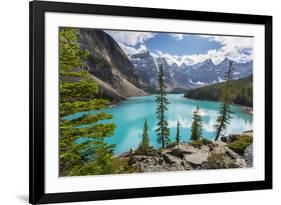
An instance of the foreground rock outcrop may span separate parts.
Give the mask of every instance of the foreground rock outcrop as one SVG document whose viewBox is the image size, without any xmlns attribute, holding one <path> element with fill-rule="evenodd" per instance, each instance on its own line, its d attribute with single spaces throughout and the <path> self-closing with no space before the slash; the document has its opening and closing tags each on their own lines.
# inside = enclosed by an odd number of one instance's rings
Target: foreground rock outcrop
<svg viewBox="0 0 281 205">
<path fill-rule="evenodd" d="M 152 172 L 175 171 L 194 170 L 217 169 L 237 168 L 252 167 L 253 165 L 253 148 L 252 144 L 246 148 L 244 154 L 239 154 L 229 148 L 226 142 L 219 141 L 215 141 L 208 144 L 203 144 L 199 146 L 195 146 L 191 143 L 182 143 L 175 145 L 171 147 L 160 150 L 155 150 L 147 152 L 133 151 L 123 154 L 118 157 L 123 158 L 127 158 L 129 166 L 135 167 L 138 172 Z"/>
<path fill-rule="evenodd" d="M 253 165 L 253 144 L 249 145 L 244 151 L 244 157 L 246 161 L 248 167 L 252 167 Z"/>
</svg>

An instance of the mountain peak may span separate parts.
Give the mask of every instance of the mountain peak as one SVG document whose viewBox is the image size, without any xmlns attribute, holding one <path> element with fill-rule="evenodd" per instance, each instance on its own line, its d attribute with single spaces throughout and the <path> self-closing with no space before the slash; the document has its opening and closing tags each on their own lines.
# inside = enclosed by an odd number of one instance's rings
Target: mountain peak
<svg viewBox="0 0 281 205">
<path fill-rule="evenodd" d="M 149 50 L 145 49 L 143 49 L 139 51 L 138 54 L 148 54 L 149 55 L 150 54 Z"/>
<path fill-rule="evenodd" d="M 212 60 L 210 58 L 208 59 L 207 59 L 204 61 L 202 62 L 205 64 L 214 64 Z"/>
<path fill-rule="evenodd" d="M 230 61 L 231 60 L 227 57 L 226 57 L 219 63 L 229 63 Z"/>
<path fill-rule="evenodd" d="M 146 58 L 150 56 L 150 54 L 149 50 L 144 49 L 142 50 L 137 53 L 131 55 L 131 58 Z"/>
</svg>

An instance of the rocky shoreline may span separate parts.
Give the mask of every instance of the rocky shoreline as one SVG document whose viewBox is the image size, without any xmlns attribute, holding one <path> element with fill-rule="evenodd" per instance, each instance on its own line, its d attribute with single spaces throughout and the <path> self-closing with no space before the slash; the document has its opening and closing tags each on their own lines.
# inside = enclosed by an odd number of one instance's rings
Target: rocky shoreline
<svg viewBox="0 0 281 205">
<path fill-rule="evenodd" d="M 224 142 L 222 141 L 218 141 L 212 142 L 208 144 L 203 144 L 199 146 L 195 146 L 191 143 L 181 143 L 164 149 L 147 151 L 148 152 L 132 151 L 122 154 L 117 158 L 127 160 L 129 166 L 133 167 L 138 173 L 147 172 L 179 171 L 192 170 L 221 169 L 234 168 L 244 168 L 253 166 L 253 143 L 246 147 L 243 153 L 238 153 L 229 148 L 228 144 L 232 142 L 229 140 Z M 251 135 L 253 134 L 248 132 L 246 135 Z"/>
</svg>

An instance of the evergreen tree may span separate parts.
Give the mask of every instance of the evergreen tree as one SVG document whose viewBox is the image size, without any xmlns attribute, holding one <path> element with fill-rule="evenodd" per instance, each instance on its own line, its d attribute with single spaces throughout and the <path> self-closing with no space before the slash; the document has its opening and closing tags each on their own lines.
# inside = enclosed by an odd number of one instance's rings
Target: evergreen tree
<svg viewBox="0 0 281 205">
<path fill-rule="evenodd" d="M 247 106 L 252 108 L 253 104 L 253 75 L 235 80 L 230 81 L 231 85 L 233 97 L 233 103 Z M 188 91 L 185 95 L 185 97 L 193 99 L 201 100 L 220 101 L 223 90 L 225 86 L 226 82 L 220 82 L 222 83 L 218 83 L 207 86 L 202 87 L 193 89 Z"/>
<path fill-rule="evenodd" d="M 234 70 L 232 65 L 233 63 L 234 62 L 230 61 L 229 66 L 225 73 L 224 80 L 226 81 L 222 90 L 220 99 L 221 103 L 219 109 L 219 114 L 217 118 L 215 126 L 214 126 L 216 130 L 216 135 L 215 140 L 218 140 L 220 137 L 221 133 L 225 133 L 227 126 L 230 122 L 231 117 L 232 118 L 231 113 L 232 115 L 233 111 L 231 111 L 231 105 L 233 102 L 233 91 L 231 88 L 231 81 L 233 77 L 233 70 Z"/>
<path fill-rule="evenodd" d="M 158 78 L 159 88 L 159 93 L 156 97 L 156 105 L 157 103 L 156 113 L 158 121 L 157 125 L 158 127 L 156 130 L 157 136 L 158 136 L 157 140 L 159 144 L 160 143 L 163 149 L 164 147 L 168 145 L 170 141 L 169 137 L 170 131 L 168 127 L 168 123 L 165 118 L 165 111 L 167 111 L 168 110 L 167 105 L 169 104 L 166 94 L 164 82 L 164 73 L 162 65 L 160 65 L 159 70 Z"/>
<path fill-rule="evenodd" d="M 176 137 L 176 141 L 178 145 L 180 142 L 180 137 L 181 139 L 180 134 L 180 124 L 178 118 L 177 120 L 177 124 Z"/>
<path fill-rule="evenodd" d="M 193 115 L 192 119 L 193 119 L 191 127 L 191 140 L 196 141 L 196 140 L 200 140 L 200 139 L 202 136 L 202 129 L 203 125 L 202 121 L 203 123 L 200 113 L 200 109 L 198 105 L 196 109 L 193 113 Z"/>
<path fill-rule="evenodd" d="M 80 49 L 77 40 L 77 30 L 69 28 L 61 28 L 59 41 L 60 47 L 60 60 L 59 64 L 60 80 L 60 175 L 64 176 L 73 175 L 105 174 L 116 172 L 116 165 L 113 156 L 114 145 L 109 145 L 104 142 L 104 138 L 112 136 L 114 132 L 115 125 L 111 123 L 105 124 L 99 122 L 100 120 L 111 119 L 113 116 L 102 112 L 92 113 L 87 113 L 87 111 L 103 109 L 107 106 L 107 101 L 96 97 L 99 91 L 96 82 L 90 78 L 88 72 L 83 69 L 85 61 L 88 56 L 88 52 Z M 71 120 L 67 120 L 66 116 L 78 112 L 86 112 L 78 118 Z M 83 141 L 78 143 L 77 140 L 83 136 Z"/>
<path fill-rule="evenodd" d="M 138 149 L 144 151 L 149 151 L 151 149 L 149 137 L 148 132 L 148 128 L 147 119 L 145 118 L 144 126 L 143 131 L 142 140 L 140 144 Z"/>
</svg>

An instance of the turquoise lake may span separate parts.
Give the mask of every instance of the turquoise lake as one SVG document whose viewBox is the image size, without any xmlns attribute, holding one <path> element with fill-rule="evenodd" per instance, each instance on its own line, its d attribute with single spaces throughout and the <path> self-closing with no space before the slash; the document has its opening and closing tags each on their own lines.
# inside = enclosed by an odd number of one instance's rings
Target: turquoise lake
<svg viewBox="0 0 281 205">
<path fill-rule="evenodd" d="M 150 143 L 155 147 L 161 147 L 157 142 L 157 136 L 155 132 L 157 120 L 155 114 L 156 107 L 154 94 L 149 96 L 131 97 L 115 106 L 103 110 L 101 111 L 114 115 L 113 119 L 104 121 L 105 122 L 111 122 L 115 123 L 117 127 L 114 136 L 107 138 L 106 141 L 112 144 L 116 144 L 115 154 L 120 154 L 131 149 L 135 149 L 139 144 L 141 140 L 144 121 L 147 117 L 149 128 Z M 217 102 L 195 100 L 184 98 L 182 94 L 169 94 L 167 96 L 170 103 L 168 106 L 168 110 L 166 114 L 166 119 L 169 125 L 171 136 L 171 141 L 175 140 L 177 121 L 178 118 L 181 126 L 180 131 L 182 141 L 186 142 L 189 141 L 191 129 L 190 130 L 192 119 L 192 113 L 196 108 L 197 104 L 200 107 L 203 120 L 203 137 L 213 140 L 215 136 L 214 127 L 215 122 L 218 112 L 219 103 Z M 240 133 L 252 129 L 252 115 L 247 113 L 239 106 L 233 105 L 231 109 L 235 112 L 228 128 L 228 133 Z M 80 116 L 83 113 L 77 113 L 66 118 L 68 119 L 72 119 Z"/>
</svg>

